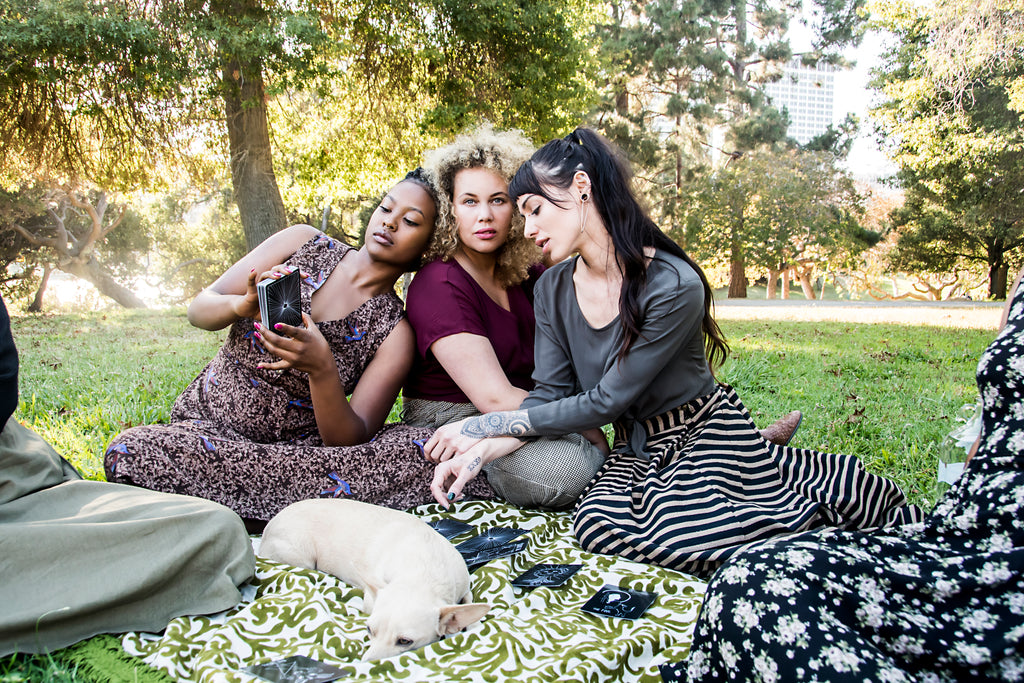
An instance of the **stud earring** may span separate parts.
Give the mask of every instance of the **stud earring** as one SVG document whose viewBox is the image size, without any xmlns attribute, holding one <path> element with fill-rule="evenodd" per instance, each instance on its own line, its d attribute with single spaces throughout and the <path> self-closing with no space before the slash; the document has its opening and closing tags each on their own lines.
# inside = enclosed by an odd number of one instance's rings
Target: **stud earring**
<svg viewBox="0 0 1024 683">
<path fill-rule="evenodd" d="M 581 200 L 582 202 L 586 202 L 588 200 L 589 196 L 587 193 L 583 193 L 582 195 L 581 193 Z"/>
</svg>

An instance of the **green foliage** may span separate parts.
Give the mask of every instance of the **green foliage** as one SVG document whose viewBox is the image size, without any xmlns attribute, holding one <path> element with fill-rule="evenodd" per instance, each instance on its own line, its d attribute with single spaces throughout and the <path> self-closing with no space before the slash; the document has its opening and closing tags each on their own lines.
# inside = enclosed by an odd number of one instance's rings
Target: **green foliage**
<svg viewBox="0 0 1024 683">
<path fill-rule="evenodd" d="M 589 103 L 589 76 L 594 64 L 587 35 L 590 12 L 586 0 L 480 0 L 471 4 L 459 0 L 435 0 L 433 6 L 435 23 L 425 55 L 429 71 L 434 73 L 427 84 L 435 103 L 424 115 L 424 130 L 449 133 L 461 130 L 487 118 L 499 128 L 518 127 L 541 144 L 575 126 Z"/>
<path fill-rule="evenodd" d="M 151 179 L 165 153 L 162 145 L 176 136 L 181 141 L 188 115 L 184 94 L 193 81 L 186 52 L 180 51 L 176 26 L 155 21 L 147 6 L 89 0 L 1 0 L 0 5 L 0 57 L 5 65 L 0 75 L 0 179 L 8 181 L 35 174 L 74 180 L 86 177 L 108 189 L 126 189 Z"/>
<path fill-rule="evenodd" d="M 782 77 L 782 65 L 794 56 L 786 31 L 800 12 L 800 5 L 782 0 L 659 0 L 648 3 L 610 2 L 606 21 L 596 26 L 600 40 L 602 98 L 591 118 L 603 133 L 620 146 L 638 168 L 639 186 L 661 227 L 678 235 L 684 231 L 688 216 L 690 183 L 695 176 L 706 175 L 713 160 L 712 129 L 725 127 L 725 142 L 718 164 L 724 164 L 732 156 L 786 141 L 787 115 L 775 109 L 764 94 L 764 84 Z M 808 5 L 812 11 L 809 29 L 816 36 L 812 50 L 799 56 L 807 63 L 841 63 L 840 50 L 860 40 L 856 30 L 861 22 L 857 12 L 864 0 L 827 0 Z M 826 143 L 840 151 L 841 141 Z"/>
<path fill-rule="evenodd" d="M 687 232 L 673 236 L 685 243 L 701 258 L 713 259 L 725 244 L 743 255 L 744 264 L 762 271 L 777 272 L 799 262 L 811 261 L 827 267 L 850 267 L 860 253 L 878 241 L 879 236 L 861 229 L 856 218 L 862 213 L 862 200 L 847 173 L 838 167 L 836 156 L 826 152 L 807 152 L 764 148 L 733 159 L 719 171 L 695 176 L 689 186 L 693 200 L 687 208 Z"/>
<path fill-rule="evenodd" d="M 1024 36 L 1019 24 L 1024 10 L 1017 2 L 1002 10 L 979 6 L 967 10 L 951 0 L 938 1 L 934 12 L 895 0 L 876 5 L 876 25 L 892 33 L 899 41 L 890 49 L 872 84 L 887 99 L 873 112 L 899 170 L 897 178 L 906 191 L 907 203 L 891 217 L 901 237 L 891 265 L 907 270 L 924 267 L 934 271 L 951 271 L 976 262 L 989 270 L 990 296 L 1004 298 L 1007 270 L 1015 269 L 1024 258 L 1024 206 L 1020 201 L 1020 189 L 1024 184 L 1024 121 L 1012 98 L 1015 85 L 1024 82 L 1024 55 L 1019 48 Z M 950 38 L 978 30 L 1000 18 L 1016 19 L 1000 37 L 968 35 L 976 40 L 959 42 Z M 976 41 L 1000 48 L 994 54 L 978 55 Z M 964 22 L 964 11 L 981 14 L 977 26 Z"/>
<path fill-rule="evenodd" d="M 153 226 L 153 237 L 156 248 L 147 270 L 147 282 L 158 287 L 164 294 L 164 302 L 182 303 L 190 299 L 211 283 L 246 253 L 245 240 L 237 210 L 230 201 L 230 190 L 215 188 L 201 195 L 191 188 L 181 189 L 172 194 L 150 196 L 144 208 L 147 219 Z"/>
<path fill-rule="evenodd" d="M 0 265 L 9 275 L 0 288 L 10 301 L 26 296 L 38 287 L 46 270 L 68 269 L 70 262 L 96 260 L 104 273 L 129 288 L 146 268 L 145 258 L 154 243 L 152 225 L 138 212 L 118 199 L 108 204 L 105 194 L 97 190 L 78 192 L 39 182 L 26 182 L 11 190 L 0 190 Z M 112 226 L 117 226 L 100 236 L 97 232 Z M 93 220 L 93 209 L 98 214 L 98 222 Z"/>
</svg>

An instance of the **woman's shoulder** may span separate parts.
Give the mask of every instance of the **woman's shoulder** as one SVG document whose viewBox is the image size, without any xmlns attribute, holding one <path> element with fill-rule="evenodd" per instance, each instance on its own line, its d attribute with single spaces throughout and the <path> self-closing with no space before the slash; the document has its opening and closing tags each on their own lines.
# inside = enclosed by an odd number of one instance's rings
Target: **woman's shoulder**
<svg viewBox="0 0 1024 683">
<path fill-rule="evenodd" d="M 439 288 L 453 288 L 462 289 L 468 287 L 470 278 L 454 259 L 447 261 L 437 259 L 426 264 L 417 271 L 410 284 L 409 291 L 410 296 L 435 293 Z"/>
<path fill-rule="evenodd" d="M 572 277 L 574 258 L 570 258 L 566 260 L 544 269 L 537 279 L 533 291 L 535 299 L 544 296 L 553 296 L 553 294 L 563 288 L 566 281 L 571 283 Z"/>
<path fill-rule="evenodd" d="M 648 266 L 648 281 L 649 287 L 658 288 L 698 288 L 703 289 L 703 284 L 698 273 L 689 262 L 675 254 L 660 249 L 655 252 Z"/>
</svg>

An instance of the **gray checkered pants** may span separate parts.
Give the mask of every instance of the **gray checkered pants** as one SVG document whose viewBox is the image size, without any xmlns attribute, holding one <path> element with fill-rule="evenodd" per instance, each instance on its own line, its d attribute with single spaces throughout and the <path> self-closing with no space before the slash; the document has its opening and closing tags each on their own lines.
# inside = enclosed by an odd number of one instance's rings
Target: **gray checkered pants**
<svg viewBox="0 0 1024 683">
<path fill-rule="evenodd" d="M 604 455 L 580 434 L 570 434 L 560 437 L 538 437 L 511 453 L 495 460 L 484 467 L 488 482 L 498 496 L 514 505 L 558 510 L 571 508 L 604 462 Z M 434 428 L 481 413 L 471 403 L 453 403 L 420 399 L 405 399 L 403 403 L 402 421 L 413 426 Z"/>
</svg>

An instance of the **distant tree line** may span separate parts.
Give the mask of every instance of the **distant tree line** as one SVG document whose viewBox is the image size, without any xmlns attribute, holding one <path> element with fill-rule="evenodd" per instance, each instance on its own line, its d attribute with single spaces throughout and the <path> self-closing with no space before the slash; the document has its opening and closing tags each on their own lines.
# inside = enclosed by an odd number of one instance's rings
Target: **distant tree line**
<svg viewBox="0 0 1024 683">
<path fill-rule="evenodd" d="M 6 288 L 39 309 L 50 273 L 57 269 L 81 277 L 124 306 L 144 305 L 132 289 L 141 280 L 188 298 L 246 250 L 293 221 L 308 222 L 356 242 L 361 214 L 387 183 L 417 164 L 422 152 L 481 120 L 522 129 L 539 144 L 586 122 L 619 144 L 635 164 L 638 188 L 663 228 L 704 263 L 721 266 L 731 297 L 744 297 L 751 277 L 765 277 L 771 297 L 794 281 L 808 298 L 828 274 L 867 274 L 872 268 L 913 273 L 922 281 L 986 269 L 991 297 L 1005 297 L 1007 270 L 1021 263 L 1022 18 L 1021 0 L 982 0 L 969 7 L 945 0 L 928 9 L 902 0 L 814 0 L 801 16 L 784 0 L 481 0 L 368 0 L 339 4 L 323 0 L 0 0 L 0 248 Z M 803 146 L 787 136 L 788 112 L 777 109 L 764 89 L 791 59 L 846 67 L 842 51 L 857 44 L 867 25 L 896 38 L 872 84 L 883 95 L 875 126 L 896 164 L 905 200 L 880 216 L 840 163 L 859 127 L 851 118 Z M 809 49 L 795 54 L 789 39 L 794 22 L 804 22 L 814 38 Z"/>
</svg>

